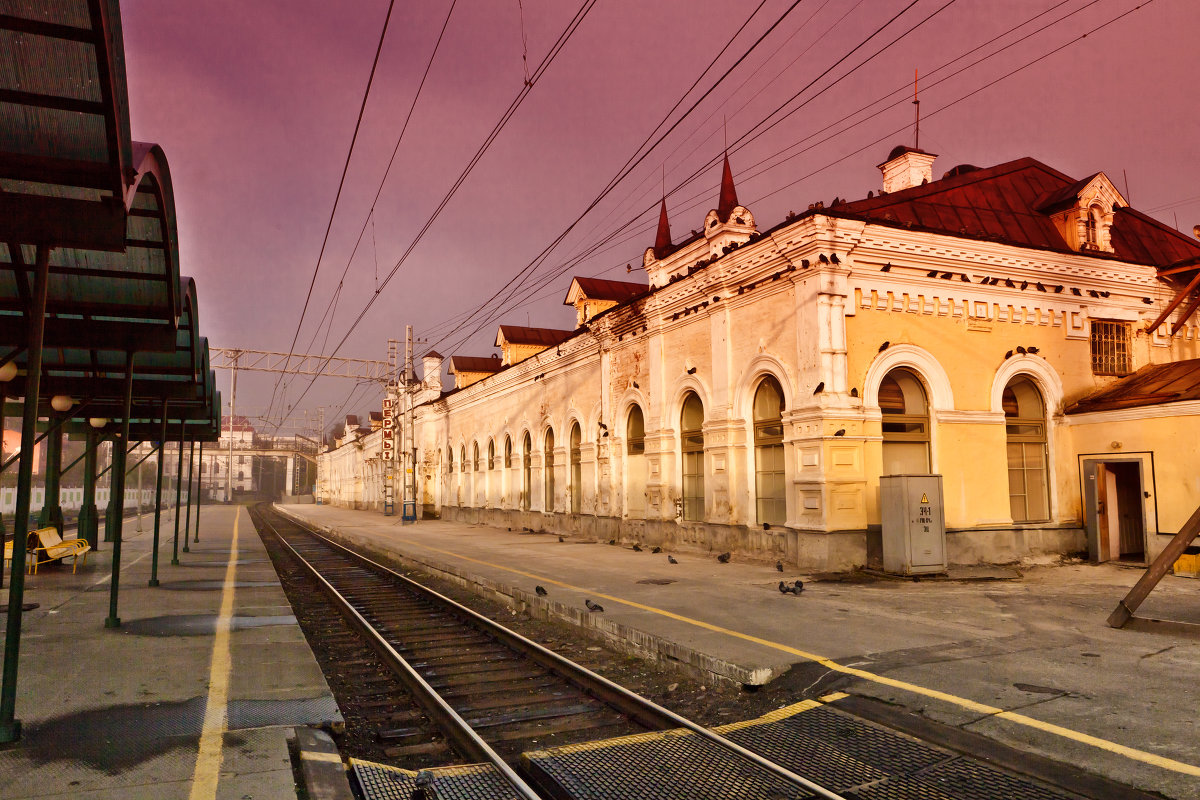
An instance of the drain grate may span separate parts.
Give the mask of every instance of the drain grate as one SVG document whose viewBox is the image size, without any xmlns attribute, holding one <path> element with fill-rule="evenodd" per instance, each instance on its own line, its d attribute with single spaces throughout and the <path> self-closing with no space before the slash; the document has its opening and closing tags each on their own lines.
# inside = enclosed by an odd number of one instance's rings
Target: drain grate
<svg viewBox="0 0 1200 800">
<path fill-rule="evenodd" d="M 427 771 L 433 776 L 436 795 L 440 800 L 517 800 L 517 796 L 500 775 L 489 765 L 480 764 L 432 769 Z M 351 766 L 365 800 L 411 800 L 416 784 L 417 772 L 355 759 L 350 759 Z"/>
<path fill-rule="evenodd" d="M 668 585 L 677 582 L 675 579 L 655 578 L 649 578 L 647 579 L 642 579 L 637 581 L 638 584 L 657 585 Z"/>
</svg>

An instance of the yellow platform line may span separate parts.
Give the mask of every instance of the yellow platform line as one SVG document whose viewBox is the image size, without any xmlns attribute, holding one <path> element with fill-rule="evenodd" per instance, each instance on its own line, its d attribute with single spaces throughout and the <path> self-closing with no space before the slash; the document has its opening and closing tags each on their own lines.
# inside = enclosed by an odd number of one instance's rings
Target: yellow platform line
<svg viewBox="0 0 1200 800">
<path fill-rule="evenodd" d="M 238 551 L 239 526 L 241 506 L 236 507 L 229 558 L 223 584 L 220 608 L 216 625 L 210 669 L 209 687 L 197 760 L 194 770 L 189 800 L 215 800 L 222 758 L 223 738 L 227 730 L 227 708 L 231 667 L 230 628 L 233 611 L 234 589 Z"/>
<path fill-rule="evenodd" d="M 820 664 L 831 671 L 944 702 L 969 711 L 1002 719 L 1167 770 L 1192 776 L 1200 776 L 1200 767 L 1156 754 L 1123 745 L 1078 731 L 937 690 L 852 667 L 842 665 L 824 656 L 627 599 L 606 594 L 503 565 L 474 558 L 409 539 L 399 539 L 405 543 L 433 552 L 526 577 L 539 582 L 582 593 L 675 620 L 707 630 L 756 644 Z"/>
</svg>

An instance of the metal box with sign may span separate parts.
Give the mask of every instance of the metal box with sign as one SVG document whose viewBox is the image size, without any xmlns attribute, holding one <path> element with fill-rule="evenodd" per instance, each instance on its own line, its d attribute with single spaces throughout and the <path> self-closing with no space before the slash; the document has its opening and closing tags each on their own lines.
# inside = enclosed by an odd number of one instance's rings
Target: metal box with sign
<svg viewBox="0 0 1200 800">
<path fill-rule="evenodd" d="M 907 575 L 937 573 L 946 571 L 945 529 L 941 475 L 888 475 L 881 477 L 880 489 L 883 565 L 886 572 Z"/>
</svg>

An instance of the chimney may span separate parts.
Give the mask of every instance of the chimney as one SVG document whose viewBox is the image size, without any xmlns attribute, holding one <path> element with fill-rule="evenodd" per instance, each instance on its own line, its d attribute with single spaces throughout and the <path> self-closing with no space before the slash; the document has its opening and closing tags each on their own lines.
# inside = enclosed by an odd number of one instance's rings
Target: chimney
<svg viewBox="0 0 1200 800">
<path fill-rule="evenodd" d="M 887 161 L 877 166 L 883 174 L 883 191 L 887 193 L 895 192 L 932 182 L 932 164 L 937 156 L 920 150 L 901 145 L 892 150 Z"/>
</svg>

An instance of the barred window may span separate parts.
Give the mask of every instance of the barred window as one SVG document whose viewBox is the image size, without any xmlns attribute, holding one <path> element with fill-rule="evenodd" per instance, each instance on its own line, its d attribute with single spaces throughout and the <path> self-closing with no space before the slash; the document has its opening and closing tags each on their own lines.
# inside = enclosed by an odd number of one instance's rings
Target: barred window
<svg viewBox="0 0 1200 800">
<path fill-rule="evenodd" d="M 1090 333 L 1092 369 L 1094 374 L 1123 376 L 1131 372 L 1130 356 L 1129 327 L 1127 323 L 1115 321 L 1092 320 Z"/>
</svg>

